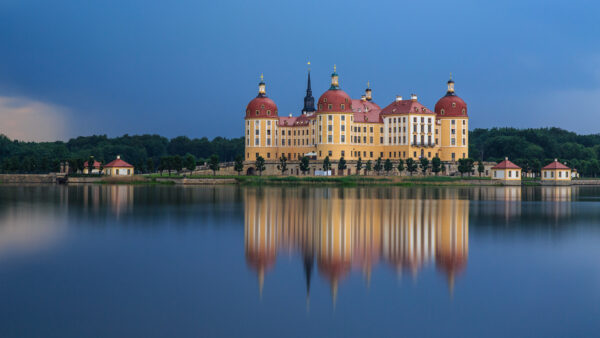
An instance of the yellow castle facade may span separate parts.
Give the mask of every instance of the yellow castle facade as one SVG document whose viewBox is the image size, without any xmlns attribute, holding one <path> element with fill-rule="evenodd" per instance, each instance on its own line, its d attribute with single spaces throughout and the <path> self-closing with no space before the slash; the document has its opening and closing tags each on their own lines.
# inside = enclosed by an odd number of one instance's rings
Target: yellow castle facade
<svg viewBox="0 0 600 338">
<path fill-rule="evenodd" d="M 438 157 L 445 162 L 451 162 L 468 157 L 468 134 L 469 120 L 466 103 L 454 93 L 454 80 L 448 80 L 446 95 L 436 102 L 434 112 L 421 104 L 414 93 L 407 100 L 400 96 L 382 109 L 373 99 L 372 90 L 368 84 L 364 95 L 359 99 L 351 99 L 349 95 L 340 88 L 339 77 L 334 67 L 329 90 L 321 95 L 316 104 L 312 95 L 310 75 L 309 70 L 307 90 L 302 113 L 298 116 L 279 116 L 277 105 L 266 95 L 266 85 L 262 77 L 259 86 L 258 96 L 247 105 L 245 119 L 245 159 L 248 163 L 253 162 L 260 156 L 267 161 L 277 161 L 282 155 L 291 161 L 299 161 L 304 155 L 320 161 L 328 157 L 334 162 L 343 157 L 346 160 L 374 160 L 378 158 L 394 160 L 412 158 L 416 160 L 423 157 L 430 159 Z"/>
</svg>

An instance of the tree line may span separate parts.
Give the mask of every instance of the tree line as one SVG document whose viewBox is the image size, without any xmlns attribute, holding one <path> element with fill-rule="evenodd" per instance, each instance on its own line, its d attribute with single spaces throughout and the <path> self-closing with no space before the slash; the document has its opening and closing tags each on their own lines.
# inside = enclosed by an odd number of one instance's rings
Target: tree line
<svg viewBox="0 0 600 338">
<path fill-rule="evenodd" d="M 61 162 L 68 161 L 73 168 L 83 169 L 83 163 L 93 156 L 95 160 L 105 164 L 115 159 L 120 154 L 122 159 L 135 166 L 137 171 L 146 172 L 161 170 L 176 170 L 191 166 L 191 157 L 198 164 L 204 163 L 213 155 L 217 155 L 220 160 L 224 162 L 232 161 L 244 152 L 244 137 L 230 139 L 219 137 L 210 140 L 205 137 L 191 139 L 182 135 L 171 139 L 157 135 L 125 135 L 118 137 L 110 138 L 105 135 L 98 135 L 74 138 L 67 141 L 45 142 L 27 142 L 12 140 L 0 134 L 0 171 L 4 173 L 38 173 L 59 172 Z"/>
<path fill-rule="evenodd" d="M 507 156 L 513 162 L 521 167 L 524 171 L 534 173 L 539 176 L 542 168 L 556 158 L 562 162 L 566 162 L 569 167 L 577 169 L 582 176 L 595 177 L 600 173 L 600 134 L 581 135 L 558 128 L 517 129 L 513 128 L 493 128 L 489 129 L 475 129 L 469 133 L 469 156 L 477 160 L 500 162 Z"/>
</svg>

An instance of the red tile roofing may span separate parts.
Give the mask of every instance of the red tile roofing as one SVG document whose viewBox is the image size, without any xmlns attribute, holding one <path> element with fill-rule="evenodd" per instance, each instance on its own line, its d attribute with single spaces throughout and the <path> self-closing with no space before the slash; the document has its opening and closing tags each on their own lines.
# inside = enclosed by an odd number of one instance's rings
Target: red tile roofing
<svg viewBox="0 0 600 338">
<path fill-rule="evenodd" d="M 409 100 L 401 100 L 399 101 L 395 101 L 390 104 L 386 107 L 381 110 L 381 115 L 398 114 L 407 114 L 411 113 L 420 114 L 436 114 L 430 110 L 417 101 Z"/>
<path fill-rule="evenodd" d="M 93 167 L 95 168 L 99 168 L 101 164 L 101 163 L 95 160 L 94 159 Z M 83 165 L 84 165 L 84 168 L 88 168 L 88 161 L 85 161 Z"/>
<path fill-rule="evenodd" d="M 133 168 L 133 165 L 130 164 L 124 161 L 119 158 L 117 158 L 104 166 L 105 168 L 110 167 L 128 167 Z"/>
<path fill-rule="evenodd" d="M 507 159 L 506 159 L 495 166 L 491 168 L 493 169 L 521 169 L 521 168 Z"/>
<path fill-rule="evenodd" d="M 569 167 L 561 163 L 556 160 L 542 168 L 543 169 L 570 169 Z"/>
</svg>

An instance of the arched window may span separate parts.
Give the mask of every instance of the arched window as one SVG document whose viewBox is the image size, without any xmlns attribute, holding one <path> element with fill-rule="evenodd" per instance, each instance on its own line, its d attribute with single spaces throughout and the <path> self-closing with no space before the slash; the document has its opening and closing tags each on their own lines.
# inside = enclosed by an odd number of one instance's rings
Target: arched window
<svg viewBox="0 0 600 338">
<path fill-rule="evenodd" d="M 456 107 L 456 103 L 454 102 L 452 102 L 452 107 L 455 108 Z"/>
<path fill-rule="evenodd" d="M 267 115 L 269 115 L 270 117 L 271 111 L 269 110 L 267 110 Z"/>
<path fill-rule="evenodd" d="M 341 104 L 341 106 L 340 104 L 341 110 L 345 110 L 345 104 Z"/>
<path fill-rule="evenodd" d="M 441 109 L 441 115 L 444 115 L 445 111 L 444 109 Z"/>
</svg>

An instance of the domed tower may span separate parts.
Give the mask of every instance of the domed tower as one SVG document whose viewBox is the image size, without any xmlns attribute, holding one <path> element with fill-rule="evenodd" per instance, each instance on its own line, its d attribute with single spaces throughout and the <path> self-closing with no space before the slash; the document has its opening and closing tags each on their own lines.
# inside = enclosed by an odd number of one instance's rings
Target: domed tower
<svg viewBox="0 0 600 338">
<path fill-rule="evenodd" d="M 267 97 L 266 92 L 266 86 L 262 74 L 259 84 L 258 95 L 248 103 L 246 110 L 245 123 L 245 161 L 254 162 L 260 155 L 267 161 L 275 159 L 277 150 L 277 133 L 278 111 L 277 106 L 274 101 Z"/>
<path fill-rule="evenodd" d="M 334 65 L 334 71 L 331 75 L 331 86 L 326 92 L 321 95 L 318 101 L 317 112 L 317 137 L 316 141 L 317 145 L 317 155 L 318 159 L 322 160 L 327 156 L 333 160 L 337 160 L 342 157 L 346 159 L 351 158 L 351 154 L 345 151 L 350 143 L 350 133 L 352 122 L 353 113 L 352 108 L 352 101 L 350 97 L 347 93 L 340 89 L 339 82 L 339 77 Z"/>
<path fill-rule="evenodd" d="M 435 106 L 435 111 L 438 122 L 437 129 L 437 137 L 440 148 L 440 154 L 439 156 L 442 161 L 456 161 L 461 158 L 468 158 L 468 123 L 467 106 L 465 102 L 459 97 L 455 93 L 454 87 L 455 83 L 451 76 L 447 83 L 447 92 L 445 96 L 438 100 Z"/>
</svg>

